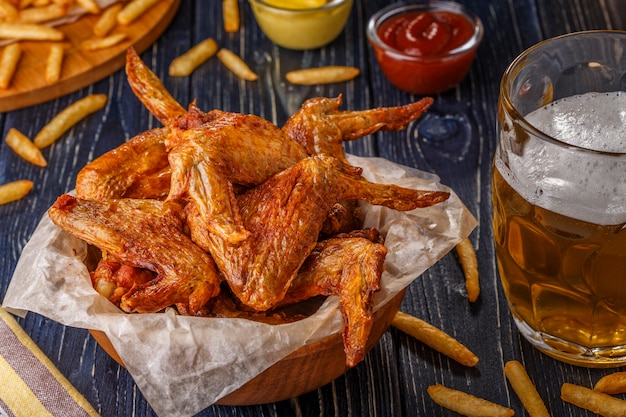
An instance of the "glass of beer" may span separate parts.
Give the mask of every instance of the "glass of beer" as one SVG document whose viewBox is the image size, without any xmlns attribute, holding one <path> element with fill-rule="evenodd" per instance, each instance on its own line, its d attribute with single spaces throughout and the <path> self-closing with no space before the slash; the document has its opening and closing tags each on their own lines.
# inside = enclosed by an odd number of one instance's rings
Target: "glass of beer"
<svg viewBox="0 0 626 417">
<path fill-rule="evenodd" d="M 526 50 L 509 67 L 502 77 L 498 106 L 498 144 L 492 168 L 493 229 L 499 274 L 511 312 L 519 330 L 530 343 L 548 355 L 571 364 L 592 367 L 606 367 L 626 365 L 626 31 L 588 31 L 569 34 L 544 41 Z"/>
</svg>

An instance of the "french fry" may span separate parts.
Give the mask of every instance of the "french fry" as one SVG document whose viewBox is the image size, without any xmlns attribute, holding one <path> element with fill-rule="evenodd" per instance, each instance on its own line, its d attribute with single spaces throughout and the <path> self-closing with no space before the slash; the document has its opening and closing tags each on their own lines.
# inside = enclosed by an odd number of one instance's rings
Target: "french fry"
<svg viewBox="0 0 626 417">
<path fill-rule="evenodd" d="M 428 386 L 427 391 L 432 400 L 441 406 L 468 417 L 509 417 L 514 415 L 514 410 L 481 398 L 479 398 L 464 392 L 448 388 L 440 384 Z"/>
<path fill-rule="evenodd" d="M 118 13 L 117 18 L 117 22 L 121 25 L 128 25 L 145 13 L 145 12 L 160 0 L 132 0 L 124 6 L 124 8 Z"/>
<path fill-rule="evenodd" d="M 105 37 L 99 37 L 87 39 L 81 42 L 81 49 L 85 51 L 93 51 L 108 48 L 116 45 L 122 42 L 127 39 L 127 35 L 124 33 L 115 33 Z"/>
<path fill-rule="evenodd" d="M 190 74 L 200 65 L 217 53 L 218 47 L 217 43 L 211 38 L 209 38 L 202 41 L 188 50 L 188 51 L 176 58 L 170 64 L 168 72 L 170 76 L 186 76 Z"/>
<path fill-rule="evenodd" d="M 47 84 L 52 84 L 56 82 L 60 79 L 62 67 L 64 56 L 64 46 L 60 44 L 53 44 L 50 48 L 49 54 L 47 60 L 45 73 L 45 77 Z"/>
<path fill-rule="evenodd" d="M 88 12 L 92 14 L 100 14 L 101 12 L 100 6 L 98 5 L 96 1 L 92 0 L 76 0 L 76 4 L 84 9 Z"/>
<path fill-rule="evenodd" d="M 521 363 L 515 360 L 506 362 L 504 369 L 504 373 L 510 384 L 527 411 L 530 417 L 551 417 L 542 399 L 539 395 L 535 387 Z"/>
<path fill-rule="evenodd" d="M 347 66 L 323 66 L 325 67 L 320 67 L 296 70 L 288 72 L 284 75 L 291 84 L 306 85 L 327 84 L 348 81 L 358 76 L 360 72 L 358 68 Z"/>
<path fill-rule="evenodd" d="M 35 137 L 33 141 L 36 146 L 41 149 L 50 145 L 54 142 L 68 130 L 78 122 L 90 114 L 100 109 L 106 104 L 107 96 L 103 94 L 94 94 L 83 98 L 75 102 L 67 107 L 59 113 L 47 124 L 40 131 Z"/>
<path fill-rule="evenodd" d="M 28 137 L 16 129 L 14 128 L 10 128 L 5 138 L 5 141 L 10 148 L 17 154 L 25 160 L 35 165 L 43 167 L 47 166 L 47 163 L 40 150 Z"/>
<path fill-rule="evenodd" d="M 35 2 L 32 0 L 20 0 L 19 2 L 18 9 L 23 9 L 28 7 L 32 5 Z"/>
<path fill-rule="evenodd" d="M 593 390 L 607 394 L 617 394 L 626 393 L 626 372 L 616 372 L 605 376 L 599 379 L 594 386 Z"/>
<path fill-rule="evenodd" d="M 240 25 L 240 21 L 238 0 L 222 0 L 222 7 L 224 30 L 227 32 L 238 32 Z"/>
<path fill-rule="evenodd" d="M 104 37 L 110 33 L 117 24 L 117 16 L 123 7 L 123 3 L 116 3 L 101 12 L 100 16 L 94 26 L 94 35 L 98 37 Z"/>
<path fill-rule="evenodd" d="M 49 2 L 66 6 L 68 9 L 75 4 L 75 0 L 52 0 Z"/>
<path fill-rule="evenodd" d="M 604 417 L 621 417 L 626 416 L 626 401 L 616 398 L 604 393 L 600 392 L 581 386 L 569 383 L 563 383 L 561 391 L 561 399 L 578 407 L 591 411 Z"/>
<path fill-rule="evenodd" d="M 66 15 L 68 10 L 66 6 L 53 3 L 48 5 L 40 7 L 33 7 L 22 10 L 19 13 L 19 21 L 25 23 L 41 23 L 48 22 L 52 20 L 60 18 Z"/>
<path fill-rule="evenodd" d="M 475 302 L 478 298 L 480 294 L 480 286 L 478 270 L 478 265 L 475 251 L 470 240 L 466 238 L 462 240 L 455 246 L 465 278 L 467 296 L 470 302 Z"/>
<path fill-rule="evenodd" d="M 402 312 L 397 312 L 391 324 L 393 326 L 461 364 L 467 366 L 475 366 L 479 360 L 477 356 L 466 347 L 454 338 L 436 327 L 418 318 Z"/>
<path fill-rule="evenodd" d="M 6 0 L 0 0 L 0 16 L 4 21 L 11 22 L 17 20 L 19 16 L 18 10 L 15 5 Z"/>
<path fill-rule="evenodd" d="M 29 180 L 19 180 L 11 182 L 0 185 L 0 205 L 2 205 L 21 199 L 29 193 L 33 186 L 33 182 Z"/>
<path fill-rule="evenodd" d="M 222 48 L 217 52 L 217 56 L 224 65 L 231 71 L 240 78 L 245 79 L 243 80 L 253 81 L 258 79 L 258 77 L 238 55 L 226 48 Z"/>
<path fill-rule="evenodd" d="M 60 41 L 64 39 L 64 34 L 60 30 L 40 24 L 31 23 L 9 22 L 0 22 L 0 39 L 25 40 L 37 40 Z"/>
<path fill-rule="evenodd" d="M 21 47 L 19 43 L 13 43 L 6 46 L 3 51 L 0 60 L 0 89 L 7 89 L 10 85 L 22 53 Z"/>
</svg>

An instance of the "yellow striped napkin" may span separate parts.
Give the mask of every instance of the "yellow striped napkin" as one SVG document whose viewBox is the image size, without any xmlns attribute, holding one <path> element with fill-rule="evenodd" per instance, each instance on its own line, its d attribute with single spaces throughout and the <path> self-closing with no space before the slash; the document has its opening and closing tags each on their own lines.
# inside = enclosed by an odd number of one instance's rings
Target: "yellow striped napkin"
<svg viewBox="0 0 626 417">
<path fill-rule="evenodd" d="M 11 315 L 0 307 L 0 417 L 33 417 L 56 416 L 70 417 L 79 416 L 100 416 L 88 402 L 70 383 L 39 348 Z"/>
</svg>

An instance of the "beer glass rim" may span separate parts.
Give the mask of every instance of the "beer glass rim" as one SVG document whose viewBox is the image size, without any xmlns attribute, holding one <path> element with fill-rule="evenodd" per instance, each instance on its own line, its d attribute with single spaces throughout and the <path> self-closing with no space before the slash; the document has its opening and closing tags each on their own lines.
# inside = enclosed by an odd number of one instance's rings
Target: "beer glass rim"
<svg viewBox="0 0 626 417">
<path fill-rule="evenodd" d="M 544 140 L 565 148 L 578 150 L 583 152 L 616 157 L 622 157 L 626 158 L 626 151 L 620 152 L 610 152 L 591 149 L 567 143 L 540 130 L 530 123 L 517 109 L 510 98 L 508 87 L 515 76 L 517 72 L 516 68 L 526 57 L 536 50 L 541 48 L 549 43 L 567 38 L 581 37 L 600 34 L 607 35 L 617 35 L 624 38 L 626 43 L 626 31 L 609 29 L 611 30 L 590 30 L 573 32 L 545 39 L 527 48 L 514 59 L 504 72 L 500 84 L 500 99 L 510 114 L 514 116 L 519 124 L 526 130 L 530 132 L 535 136 Z M 622 92 L 626 95 L 626 90 Z"/>
</svg>

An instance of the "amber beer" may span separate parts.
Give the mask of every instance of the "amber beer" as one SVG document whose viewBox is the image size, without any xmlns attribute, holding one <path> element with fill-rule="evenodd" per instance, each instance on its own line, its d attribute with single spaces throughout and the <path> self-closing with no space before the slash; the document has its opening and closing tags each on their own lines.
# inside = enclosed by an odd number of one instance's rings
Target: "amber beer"
<svg viewBox="0 0 626 417">
<path fill-rule="evenodd" d="M 492 170 L 493 230 L 500 277 L 512 314 L 522 334 L 540 350 L 567 362 L 590 366 L 608 366 L 624 364 L 626 357 L 626 93 L 588 93 L 566 98 L 542 107 L 525 116 L 531 133 L 518 127 L 500 129 L 500 142 Z M 511 120 L 500 114 L 502 126 L 511 126 Z M 559 140 L 544 139 L 543 134 Z"/>
</svg>

